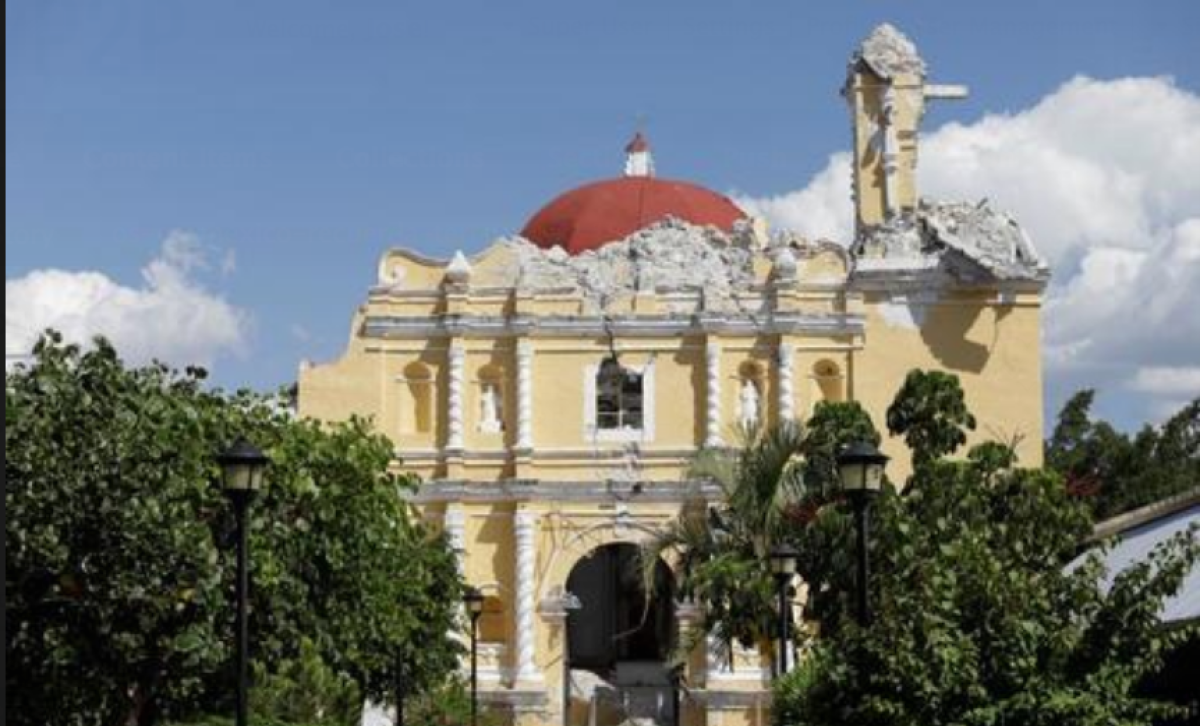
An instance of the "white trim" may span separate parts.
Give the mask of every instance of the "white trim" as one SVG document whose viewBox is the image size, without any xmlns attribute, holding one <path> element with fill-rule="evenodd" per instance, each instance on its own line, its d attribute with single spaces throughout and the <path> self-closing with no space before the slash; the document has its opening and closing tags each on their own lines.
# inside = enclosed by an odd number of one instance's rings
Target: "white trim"
<svg viewBox="0 0 1200 726">
<path fill-rule="evenodd" d="M 781 421 L 790 421 L 795 419 L 794 353 L 796 348 L 792 343 L 784 341 L 780 343 L 777 353 L 777 366 L 778 380 L 777 384 L 778 404 L 778 416 Z"/>
<path fill-rule="evenodd" d="M 602 429 L 597 428 L 597 413 L 596 408 L 598 363 L 588 364 L 583 369 L 584 414 L 583 429 L 583 440 L 594 443 L 652 443 L 655 437 L 656 423 L 655 415 L 656 403 L 655 360 L 652 356 L 645 366 L 638 371 L 642 377 L 642 428 Z"/>
<path fill-rule="evenodd" d="M 704 446 L 708 448 L 720 448 L 723 444 L 721 433 L 721 346 L 713 340 L 709 340 L 705 347 L 706 385 L 706 433 Z"/>
<path fill-rule="evenodd" d="M 839 313 L 817 315 L 779 311 L 758 319 L 747 316 L 678 314 L 674 316 L 634 316 L 609 319 L 598 317 L 552 316 L 493 316 L 471 315 L 435 318 L 423 316 L 367 315 L 361 324 L 360 336 L 364 338 L 387 339 L 417 339 L 424 340 L 452 337 L 471 338 L 528 337 L 532 338 L 589 337 L 612 334 L 622 338 L 648 337 L 652 338 L 675 337 L 703 332 L 716 332 L 726 336 L 754 337 L 759 335 L 786 334 L 848 335 L 861 334 L 865 328 L 865 318 L 859 314 Z"/>
<path fill-rule="evenodd" d="M 456 341 L 448 348 L 449 367 L 448 374 L 448 401 L 447 405 L 448 415 L 447 437 L 445 449 L 452 451 L 458 451 L 463 448 L 464 436 L 464 412 L 463 389 L 465 373 L 465 361 L 466 351 L 460 342 Z"/>
<path fill-rule="evenodd" d="M 436 480 L 427 482 L 416 492 L 408 495 L 409 501 L 422 506 L 445 502 L 450 507 L 461 507 L 462 502 L 485 503 L 554 502 L 580 502 L 610 504 L 615 500 L 612 486 L 591 481 L 572 481 L 520 480 L 508 479 L 489 483 L 487 487 L 459 480 Z M 715 483 L 699 480 L 686 481 L 647 481 L 633 503 L 668 503 L 677 504 L 715 502 L 723 500 L 723 492 Z"/>
<path fill-rule="evenodd" d="M 451 549 L 455 556 L 456 566 L 461 577 L 465 572 L 465 563 L 466 551 L 465 536 L 466 514 L 460 503 L 450 502 L 447 506 L 443 521 L 443 525 L 448 537 Z"/>
<path fill-rule="evenodd" d="M 522 684 L 534 684 L 544 682 L 544 677 L 535 664 L 536 639 L 535 601 L 538 521 L 538 512 L 518 507 L 513 516 L 515 547 L 516 601 L 516 622 L 515 635 L 517 655 L 516 670 L 516 681 Z"/>
<path fill-rule="evenodd" d="M 517 429 L 515 448 L 522 451 L 531 449 L 533 445 L 533 388 L 532 365 L 533 351 L 532 344 L 526 339 L 517 341 L 516 348 L 517 372 L 517 409 L 516 413 Z"/>
</svg>

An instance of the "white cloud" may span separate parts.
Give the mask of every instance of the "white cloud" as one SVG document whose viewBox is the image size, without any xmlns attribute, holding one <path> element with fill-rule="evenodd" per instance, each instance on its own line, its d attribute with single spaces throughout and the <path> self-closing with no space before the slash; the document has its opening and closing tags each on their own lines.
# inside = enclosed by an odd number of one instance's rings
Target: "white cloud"
<svg viewBox="0 0 1200 726">
<path fill-rule="evenodd" d="M 1045 321 L 1045 349 L 1051 407 L 1078 387 L 1137 390 L 1148 400 L 1130 399 L 1131 417 L 1161 411 L 1168 392 L 1138 385 L 1141 370 L 1184 368 L 1200 363 L 1200 237 L 1200 97 L 1165 78 L 1132 78 L 1104 81 L 1076 77 L 1024 112 L 988 115 L 971 124 L 951 123 L 923 136 L 919 180 L 924 195 L 935 198 L 975 200 L 986 196 L 1018 218 L 1054 269 L 1055 277 L 1048 294 Z M 738 199 L 750 212 L 764 215 L 776 226 L 844 241 L 850 239 L 852 219 L 848 157 L 844 153 L 832 155 L 829 165 L 801 190 L 772 197 Z"/>
<path fill-rule="evenodd" d="M 734 193 L 735 200 L 749 214 L 766 218 L 773 227 L 792 230 L 812 239 L 826 238 L 844 243 L 852 237 L 854 212 L 851 203 L 851 156 L 849 152 L 839 152 L 830 156 L 826 167 L 815 175 L 807 186 L 799 190 L 784 193 L 776 196 L 751 197 Z"/>
<path fill-rule="evenodd" d="M 177 365 L 211 365 L 218 357 L 241 352 L 249 333 L 250 315 L 205 288 L 197 274 L 210 268 L 207 251 L 193 235 L 175 231 L 163 242 L 160 254 L 143 268 L 141 287 L 128 287 L 97 271 L 35 270 L 18 279 L 6 280 L 6 356 L 27 354 L 43 329 L 56 328 L 70 341 L 85 343 L 98 334 L 109 338 L 128 361 L 140 364 L 156 358 Z"/>
<path fill-rule="evenodd" d="M 1194 395 L 1200 395 L 1200 366 L 1195 367 L 1146 367 L 1138 370 L 1131 385 L 1137 390 L 1157 394 L 1189 396 Z"/>
</svg>

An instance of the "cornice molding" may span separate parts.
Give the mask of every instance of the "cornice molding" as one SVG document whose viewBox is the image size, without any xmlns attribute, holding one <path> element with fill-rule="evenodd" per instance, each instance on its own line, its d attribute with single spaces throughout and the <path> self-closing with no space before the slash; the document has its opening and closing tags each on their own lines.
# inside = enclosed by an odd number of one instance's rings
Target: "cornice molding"
<svg viewBox="0 0 1200 726">
<path fill-rule="evenodd" d="M 668 337 L 716 333 L 724 335 L 798 334 L 859 335 L 865 330 L 865 317 L 855 314 L 810 315 L 797 313 L 773 312 L 762 316 L 719 314 L 636 316 L 610 318 L 602 316 L 543 316 L 521 315 L 507 317 L 472 315 L 443 316 L 439 318 L 366 315 L 360 330 L 361 337 L 377 339 L 423 339 L 457 337 L 515 337 L 548 338 L 605 336 L 610 334 L 621 337 Z"/>
<path fill-rule="evenodd" d="M 613 482 L 579 481 L 555 481 L 510 479 L 496 482 L 481 483 L 458 480 L 440 480 L 425 482 L 416 493 L 410 495 L 410 502 L 421 505 L 455 502 L 472 503 L 513 503 L 547 501 L 565 502 L 608 503 L 618 500 L 641 503 L 680 503 L 702 501 L 720 501 L 723 496 L 720 487 L 713 482 L 697 480 L 641 482 L 640 492 L 625 491 L 629 486 L 614 489 Z"/>
</svg>

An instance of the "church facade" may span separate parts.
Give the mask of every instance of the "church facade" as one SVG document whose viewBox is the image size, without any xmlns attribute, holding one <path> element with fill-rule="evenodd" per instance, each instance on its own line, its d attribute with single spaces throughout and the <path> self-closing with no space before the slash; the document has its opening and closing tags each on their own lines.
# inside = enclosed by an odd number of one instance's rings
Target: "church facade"
<svg viewBox="0 0 1200 726">
<path fill-rule="evenodd" d="M 336 362 L 301 366 L 299 413 L 327 421 L 366 415 L 396 444 L 396 470 L 418 474 L 424 483 L 414 500 L 426 517 L 444 527 L 459 553 L 464 577 L 488 596 L 480 627 L 481 698 L 522 724 L 616 724 L 631 718 L 711 726 L 768 722 L 770 667 L 759 652 L 739 651 L 729 663 L 699 649 L 688 658 L 679 690 L 666 669 L 667 653 L 687 629 L 702 627 L 703 611 L 673 597 L 670 563 L 663 563 L 655 592 L 642 593 L 635 570 L 636 548 L 681 513 L 702 513 L 720 494 L 709 484 L 688 479 L 689 463 L 700 449 L 733 445 L 738 425 L 804 419 L 819 400 L 856 400 L 883 430 L 885 408 L 912 368 L 942 369 L 960 376 L 969 404 L 987 435 L 1020 436 L 1022 462 L 1039 464 L 1042 433 L 1040 310 L 1048 271 L 1015 221 L 987 205 L 921 200 L 916 181 L 920 118 L 929 99 L 962 96 L 965 88 L 928 83 L 924 64 L 910 40 L 886 24 L 869 35 L 851 57 L 843 93 L 852 121 L 856 235 L 854 240 L 815 240 L 769 230 L 719 193 L 656 175 L 649 145 L 640 134 L 627 146 L 624 175 L 568 191 L 535 214 L 519 235 L 499 239 L 478 253 L 440 261 L 406 249 L 386 250 L 365 301 L 354 315 L 348 349 Z M 903 477 L 908 458 L 898 441 L 885 441 L 894 477 Z"/>
</svg>

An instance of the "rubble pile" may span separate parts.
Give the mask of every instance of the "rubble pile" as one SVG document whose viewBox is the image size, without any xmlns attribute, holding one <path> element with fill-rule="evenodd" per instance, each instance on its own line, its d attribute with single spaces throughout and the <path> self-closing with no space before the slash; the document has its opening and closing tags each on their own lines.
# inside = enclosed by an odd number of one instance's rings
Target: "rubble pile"
<svg viewBox="0 0 1200 726">
<path fill-rule="evenodd" d="M 852 66 L 860 62 L 865 64 L 882 79 L 886 80 L 902 74 L 910 74 L 924 77 L 926 73 L 926 67 L 913 42 L 891 24 L 884 23 L 875 28 L 852 56 L 850 62 Z"/>
<path fill-rule="evenodd" d="M 1000 280 L 1032 278 L 1044 275 L 1047 268 L 1021 227 L 1011 216 L 993 208 L 985 199 L 978 204 L 956 203 L 922 204 L 918 217 L 926 231 L 925 238 L 935 249 L 947 252 L 943 260 L 952 267 L 965 264 L 969 269 L 960 271 L 960 277 L 978 270 Z"/>
<path fill-rule="evenodd" d="M 616 242 L 572 257 L 560 248 L 543 250 L 527 240 L 517 237 L 504 240 L 514 254 L 516 285 L 529 290 L 568 289 L 579 292 L 591 308 L 602 310 L 616 300 L 639 291 L 663 291 L 682 290 L 703 291 L 708 301 L 719 307 L 737 290 L 746 290 L 753 282 L 753 261 L 758 243 L 749 229 L 739 229 L 729 234 L 712 227 L 699 227 L 674 218 L 668 218 Z"/>
<path fill-rule="evenodd" d="M 993 208 L 986 199 L 976 204 L 957 202 L 934 202 L 922 200 L 915 215 L 903 215 L 863 231 L 854 246 L 854 252 L 860 259 L 889 261 L 893 269 L 903 267 L 904 262 L 911 262 L 911 267 L 927 267 L 929 263 L 936 263 L 955 278 L 970 282 L 990 280 L 1046 279 L 1049 270 L 1019 224 L 1007 214 Z"/>
</svg>

